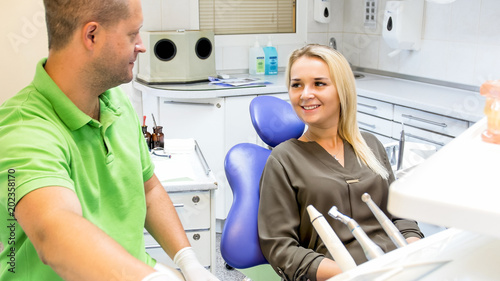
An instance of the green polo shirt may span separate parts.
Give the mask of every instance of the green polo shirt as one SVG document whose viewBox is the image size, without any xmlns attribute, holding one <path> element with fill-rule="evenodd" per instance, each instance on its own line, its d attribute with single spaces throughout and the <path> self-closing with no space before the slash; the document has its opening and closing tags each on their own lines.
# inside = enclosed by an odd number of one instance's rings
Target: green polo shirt
<svg viewBox="0 0 500 281">
<path fill-rule="evenodd" d="M 34 190 L 48 186 L 60 186 L 70 189 L 76 193 L 82 206 L 83 216 L 113 238 L 135 257 L 151 265 L 155 263 L 145 252 L 143 233 L 146 213 L 144 182 L 152 177 L 154 168 L 140 128 L 140 122 L 128 98 L 118 87 L 104 92 L 100 97 L 100 121 L 94 120 L 77 108 L 57 86 L 44 70 L 45 58 L 38 63 L 33 82 L 13 97 L 0 106 L 0 240 L 5 249 L 0 253 L 0 280 L 61 280 L 50 267 L 41 262 L 31 242 L 12 216 L 13 207 L 23 196 Z M 95 254 L 100 255 L 100 249 L 96 248 Z"/>
</svg>

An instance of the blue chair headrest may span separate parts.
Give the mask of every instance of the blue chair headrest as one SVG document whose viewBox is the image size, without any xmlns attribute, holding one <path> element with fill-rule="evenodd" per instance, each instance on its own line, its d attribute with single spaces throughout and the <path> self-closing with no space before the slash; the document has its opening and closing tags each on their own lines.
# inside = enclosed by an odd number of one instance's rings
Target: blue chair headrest
<svg viewBox="0 0 500 281">
<path fill-rule="evenodd" d="M 254 98 L 250 104 L 250 113 L 253 126 L 261 139 L 269 146 L 274 147 L 288 139 L 300 137 L 304 131 L 305 125 L 298 117 L 289 103 L 279 98 L 272 96 L 259 96 Z"/>
</svg>

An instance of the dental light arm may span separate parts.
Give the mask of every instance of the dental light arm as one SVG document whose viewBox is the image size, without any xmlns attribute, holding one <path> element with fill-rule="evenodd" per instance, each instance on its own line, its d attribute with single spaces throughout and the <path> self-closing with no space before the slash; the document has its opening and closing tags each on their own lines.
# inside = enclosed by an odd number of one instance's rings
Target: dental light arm
<svg viewBox="0 0 500 281">
<path fill-rule="evenodd" d="M 361 198 L 363 202 L 365 202 L 368 206 L 383 228 L 393 242 L 398 248 L 406 246 L 408 243 L 400 232 L 392 222 L 382 211 L 373 201 L 368 193 L 364 193 Z"/>
<path fill-rule="evenodd" d="M 310 204 L 307 208 L 310 218 L 311 222 L 316 230 L 335 261 L 343 272 L 344 272 L 357 266 L 350 254 L 347 250 L 342 242 L 335 233 L 321 213 Z"/>
<path fill-rule="evenodd" d="M 381 248 L 372 241 L 361 228 L 357 222 L 351 218 L 342 214 L 338 210 L 336 206 L 333 206 L 328 213 L 332 217 L 342 222 L 347 226 L 354 236 L 358 241 L 362 247 L 366 257 L 370 260 L 383 255 L 384 253 Z"/>
</svg>

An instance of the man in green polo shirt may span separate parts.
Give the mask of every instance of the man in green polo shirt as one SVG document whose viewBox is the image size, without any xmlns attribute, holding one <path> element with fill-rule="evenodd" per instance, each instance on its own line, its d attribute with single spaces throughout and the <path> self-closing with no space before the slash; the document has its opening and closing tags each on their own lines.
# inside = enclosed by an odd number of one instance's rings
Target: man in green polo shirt
<svg viewBox="0 0 500 281">
<path fill-rule="evenodd" d="M 194 255 L 172 203 L 154 173 L 154 168 L 141 132 L 138 118 L 126 96 L 117 86 L 131 81 L 133 65 L 139 52 L 145 52 L 139 33 L 143 21 L 140 0 L 44 0 L 49 38 L 49 57 L 39 62 L 33 82 L 0 107 L 0 219 L 4 224 L 0 231 L 0 241 L 5 249 L 0 254 L 0 280 L 138 280 L 218 280 L 203 267 Z M 159 271 L 162 267 L 145 253 L 143 227 L 150 232 L 180 268 L 183 275 Z"/>
</svg>

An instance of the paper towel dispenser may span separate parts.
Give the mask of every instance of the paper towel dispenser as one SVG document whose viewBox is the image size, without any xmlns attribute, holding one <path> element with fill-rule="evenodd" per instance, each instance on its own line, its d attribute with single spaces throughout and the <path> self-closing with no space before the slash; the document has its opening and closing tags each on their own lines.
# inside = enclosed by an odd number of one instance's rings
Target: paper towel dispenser
<svg viewBox="0 0 500 281">
<path fill-rule="evenodd" d="M 401 1 L 387 1 L 384 16 L 382 36 L 389 47 L 396 49 L 395 54 L 402 50 L 419 50 L 421 43 L 421 35 L 423 19 L 424 4 L 424 0 L 405 0 Z"/>
</svg>

